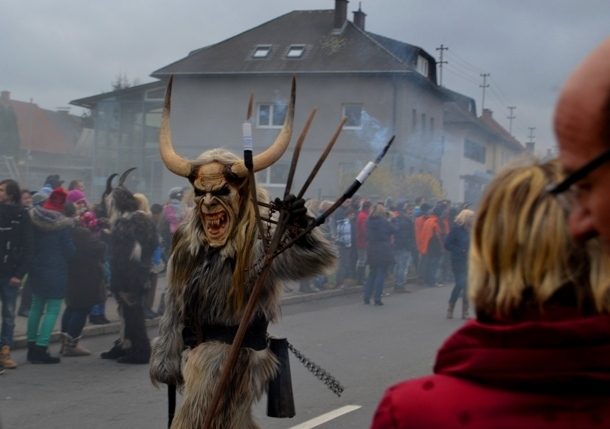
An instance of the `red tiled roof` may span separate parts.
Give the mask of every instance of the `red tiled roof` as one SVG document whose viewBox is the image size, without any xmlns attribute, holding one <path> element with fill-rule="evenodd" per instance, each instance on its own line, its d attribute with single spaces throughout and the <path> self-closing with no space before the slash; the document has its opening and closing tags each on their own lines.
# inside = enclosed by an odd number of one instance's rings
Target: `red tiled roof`
<svg viewBox="0 0 610 429">
<path fill-rule="evenodd" d="M 509 146 L 515 149 L 520 150 L 525 150 L 524 146 L 516 139 L 503 127 L 498 122 L 493 119 L 491 110 L 487 109 L 484 109 L 482 114 L 478 119 L 492 131 Z"/>
<path fill-rule="evenodd" d="M 33 103 L 23 102 L 11 99 L 9 102 L 15 113 L 17 120 L 17 126 L 22 149 L 50 153 L 69 153 L 72 148 L 67 140 L 67 136 L 52 123 L 48 115 L 49 111 L 42 109 L 37 105 Z"/>
</svg>

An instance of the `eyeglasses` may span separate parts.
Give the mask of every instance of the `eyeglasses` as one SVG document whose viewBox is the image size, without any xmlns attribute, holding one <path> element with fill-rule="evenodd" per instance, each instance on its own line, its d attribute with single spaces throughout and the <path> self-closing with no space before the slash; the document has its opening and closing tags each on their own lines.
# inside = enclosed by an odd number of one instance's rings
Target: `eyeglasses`
<svg viewBox="0 0 610 429">
<path fill-rule="evenodd" d="M 599 155 L 588 162 L 584 165 L 567 176 L 565 179 L 558 183 L 549 185 L 548 193 L 556 197 L 565 205 L 571 207 L 578 195 L 579 188 L 575 185 L 605 163 L 610 161 L 610 149 L 603 152 Z"/>
</svg>

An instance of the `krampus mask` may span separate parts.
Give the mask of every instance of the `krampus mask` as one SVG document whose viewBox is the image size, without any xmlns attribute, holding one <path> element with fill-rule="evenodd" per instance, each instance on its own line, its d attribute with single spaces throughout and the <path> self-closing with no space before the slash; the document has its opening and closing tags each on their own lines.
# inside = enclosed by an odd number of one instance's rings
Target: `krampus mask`
<svg viewBox="0 0 610 429">
<path fill-rule="evenodd" d="M 167 168 L 175 174 L 188 178 L 194 189 L 196 208 L 196 214 L 200 217 L 205 241 L 212 247 L 223 247 L 234 233 L 240 220 L 248 195 L 247 179 L 248 171 L 243 160 L 234 154 L 222 149 L 215 149 L 204 152 L 195 160 L 188 160 L 177 154 L 173 148 L 169 123 L 172 85 L 172 79 L 170 79 L 165 97 L 160 134 L 160 147 L 161 157 Z M 294 114 L 295 94 L 295 83 L 293 79 L 290 99 L 284 124 L 275 141 L 270 147 L 253 158 L 253 171 L 257 172 L 269 167 L 283 155 L 291 138 Z"/>
<path fill-rule="evenodd" d="M 113 174 L 107 178 L 106 187 L 102 197 L 102 204 L 104 208 L 105 214 L 111 225 L 120 217 L 126 213 L 130 213 L 138 210 L 138 204 L 131 191 L 130 191 L 125 187 L 124 183 L 130 173 L 137 168 L 134 167 L 127 170 L 121 174 L 118 185 L 113 188 L 112 183 L 117 174 Z"/>
</svg>

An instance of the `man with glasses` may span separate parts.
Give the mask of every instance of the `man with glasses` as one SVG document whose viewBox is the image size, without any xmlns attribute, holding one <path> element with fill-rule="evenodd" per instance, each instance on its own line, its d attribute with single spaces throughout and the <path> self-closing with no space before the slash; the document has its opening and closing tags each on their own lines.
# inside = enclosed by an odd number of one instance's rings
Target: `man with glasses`
<svg viewBox="0 0 610 429">
<path fill-rule="evenodd" d="M 555 113 L 555 128 L 560 150 L 560 159 L 567 175 L 566 179 L 554 186 L 549 191 L 568 205 L 570 212 L 570 232 L 574 238 L 583 241 L 599 235 L 610 252 L 610 38 L 608 38 L 589 55 L 568 79 L 561 92 Z"/>
</svg>

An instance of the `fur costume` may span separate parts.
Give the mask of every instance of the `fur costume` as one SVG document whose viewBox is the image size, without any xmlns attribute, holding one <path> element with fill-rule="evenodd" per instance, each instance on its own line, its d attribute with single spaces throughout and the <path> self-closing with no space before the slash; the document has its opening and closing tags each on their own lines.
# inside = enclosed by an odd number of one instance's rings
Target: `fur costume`
<svg viewBox="0 0 610 429">
<path fill-rule="evenodd" d="M 249 194 L 249 179 L 243 172 L 243 160 L 222 148 L 207 151 L 194 161 L 185 160 L 173 152 L 168 127 L 170 85 L 166 99 L 161 135 L 162 157 L 169 169 L 188 178 L 194 188 L 195 209 L 175 234 L 168 266 L 168 286 L 166 310 L 160 322 L 160 335 L 153 344 L 150 372 L 153 383 L 175 384 L 181 389 L 183 401 L 175 416 L 171 427 L 175 429 L 200 429 L 203 425 L 235 334 L 254 284 L 253 265 L 263 258 L 264 246 L 258 234 L 254 213 L 254 207 Z M 279 316 L 282 282 L 314 275 L 335 265 L 336 250 L 319 231 L 315 230 L 302 238 L 292 247 L 274 259 L 239 355 L 230 386 L 223 397 L 222 405 L 211 426 L 218 429 L 258 429 L 251 415 L 251 406 L 266 390 L 267 384 L 277 371 L 277 359 L 267 347 L 265 335 L 268 323 L 276 321 Z M 269 149 L 254 160 L 255 170 L 268 166 L 284 152 L 287 141 L 282 141 L 280 153 L 269 155 Z M 277 141 L 290 139 L 290 133 L 286 134 L 286 122 L 292 121 L 290 108 L 283 131 Z M 268 202 L 266 192 L 261 187 L 257 191 L 259 201 Z M 261 217 L 267 215 L 261 207 Z"/>
<path fill-rule="evenodd" d="M 111 350 L 102 354 L 103 358 L 115 359 L 123 363 L 148 363 L 150 355 L 150 343 L 146 330 L 143 309 L 143 297 L 146 291 L 152 256 L 158 241 L 155 227 L 149 215 L 137 210 L 137 203 L 132 193 L 123 186 L 125 172 L 118 186 L 106 193 L 104 201 L 110 224 L 110 251 L 111 289 L 119 305 L 119 310 L 124 326 L 123 338 L 117 341 Z"/>
</svg>

